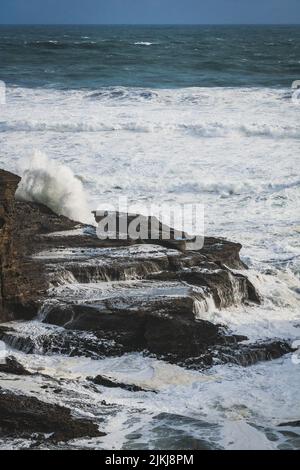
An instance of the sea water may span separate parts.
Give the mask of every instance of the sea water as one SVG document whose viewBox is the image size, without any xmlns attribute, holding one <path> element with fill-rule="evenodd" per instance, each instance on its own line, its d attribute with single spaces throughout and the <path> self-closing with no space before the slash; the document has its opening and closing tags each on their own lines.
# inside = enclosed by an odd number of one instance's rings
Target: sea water
<svg viewBox="0 0 300 470">
<path fill-rule="evenodd" d="M 300 27 L 81 27 L 36 27 L 0 27 L 0 79 L 6 84 L 6 104 L 0 105 L 0 167 L 24 175 L 17 197 L 45 203 L 58 212 L 85 222 L 91 222 L 90 212 L 104 202 L 117 202 L 120 195 L 142 206 L 149 202 L 170 204 L 191 202 L 205 205 L 205 234 L 225 237 L 243 244 L 242 258 L 251 268 L 248 275 L 263 297 L 263 305 L 258 307 L 235 307 L 222 312 L 210 307 L 207 320 L 228 325 L 233 332 L 247 335 L 251 341 L 277 337 L 295 341 L 300 338 L 300 287 L 299 270 L 300 196 L 299 151 L 300 142 L 299 105 L 292 98 L 292 82 L 300 78 Z M 300 448 L 299 428 L 278 428 L 279 423 L 300 420 L 300 369 L 292 355 L 274 361 L 245 368 L 237 366 L 219 366 L 206 373 L 194 372 L 135 354 L 95 361 L 89 359 L 16 353 L 19 360 L 33 370 L 44 370 L 48 376 L 69 378 L 60 401 L 76 409 L 78 413 L 100 419 L 99 402 L 104 399 L 111 404 L 104 416 L 107 438 L 74 443 L 74 447 L 122 448 Z M 100 396 L 84 387 L 81 380 L 89 375 L 106 372 L 118 379 L 154 389 L 159 393 L 135 394 L 117 389 L 103 389 Z M 57 402 L 57 396 L 42 391 L 40 378 L 20 378 L 5 385 Z M 39 334 L 40 323 L 26 325 L 32 334 Z M 27 443 L 6 443 L 2 446 L 21 446 Z"/>
</svg>

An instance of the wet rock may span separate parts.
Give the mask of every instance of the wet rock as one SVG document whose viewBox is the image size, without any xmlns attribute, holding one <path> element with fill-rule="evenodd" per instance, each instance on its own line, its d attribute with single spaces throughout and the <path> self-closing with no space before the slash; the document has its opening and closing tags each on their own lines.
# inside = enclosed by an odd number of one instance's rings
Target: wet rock
<svg viewBox="0 0 300 470">
<path fill-rule="evenodd" d="M 80 419 L 72 417 L 70 410 L 64 407 L 43 402 L 36 398 L 13 394 L 0 389 L 0 436 L 18 438 L 31 438 L 33 434 L 38 434 L 39 439 L 47 440 L 48 439 L 56 442 L 63 441 L 85 437 L 97 437 L 105 435 L 104 433 L 99 431 L 97 425 L 85 419 Z"/>
<path fill-rule="evenodd" d="M 0 363 L 0 373 L 3 373 L 17 375 L 22 376 L 29 375 L 33 375 L 23 367 L 14 357 L 10 356 L 6 358 L 4 363 Z"/>
<path fill-rule="evenodd" d="M 40 204 L 18 201 L 14 201 L 14 193 L 20 180 L 18 176 L 2 171 L 0 175 L 1 190 L 0 199 L 0 209 L 1 227 L 0 232 L 1 274 L 1 310 L 2 320 L 11 319 L 33 319 L 47 295 L 48 286 L 69 282 L 85 283 L 113 280 L 146 279 L 153 274 L 161 272 L 174 273 L 176 278 L 180 279 L 182 272 L 188 268 L 197 268 L 201 263 L 210 266 L 214 272 L 219 268 L 224 272 L 224 277 L 215 275 L 209 284 L 208 278 L 198 276 L 198 284 L 214 286 L 212 294 L 217 298 L 215 291 L 224 285 L 224 280 L 229 274 L 229 268 L 245 268 L 239 257 L 241 245 L 221 239 L 205 238 L 203 249 L 196 251 L 185 251 L 180 244 L 181 240 L 175 229 L 170 229 L 171 242 L 166 244 L 162 236 L 157 240 L 147 239 L 135 241 L 130 239 L 100 240 L 97 236 L 95 228 L 84 225 L 55 214 L 48 208 Z M 254 287 L 240 277 L 240 283 L 243 293 L 241 301 L 256 300 Z M 170 230 L 157 221 L 161 235 Z M 225 303 L 234 303 L 235 299 L 229 296 Z M 145 243 L 149 249 L 138 246 Z M 183 239 L 187 240 L 186 234 L 182 234 Z M 197 274 L 191 274 L 195 280 Z"/>
<path fill-rule="evenodd" d="M 217 345 L 214 348 L 208 347 L 204 354 L 197 357 L 191 357 L 182 362 L 183 366 L 193 369 L 200 369 L 217 365 L 230 363 L 244 367 L 250 366 L 260 362 L 275 360 L 292 351 L 290 344 L 288 342 L 280 340 L 275 340 L 259 341 L 253 344 L 241 343 L 242 338 L 238 338 L 238 340 L 229 344 Z"/>
<path fill-rule="evenodd" d="M 246 268 L 239 256 L 241 244 L 206 236 L 202 249 L 189 251 L 186 244 L 191 242 L 188 235 L 169 228 L 157 221 L 159 236 L 156 240 L 149 238 L 136 241 L 124 237 L 114 240 L 102 240 L 98 238 L 95 227 L 87 226 L 55 214 L 44 205 L 14 200 L 14 193 L 20 178 L 9 173 L 1 172 L 0 209 L 0 273 L 1 277 L 0 320 L 15 319 L 32 319 L 39 313 L 40 320 L 47 324 L 63 327 L 58 331 L 40 333 L 36 339 L 31 332 L 21 334 L 0 329 L 0 338 L 24 352 L 57 353 L 73 355 L 85 355 L 96 358 L 102 355 L 121 354 L 128 351 L 146 351 L 173 361 L 183 361 L 206 354 L 209 348 L 240 343 L 238 339 L 223 327 L 209 321 L 211 309 L 220 309 L 245 303 L 260 303 L 260 298 L 253 285 L 242 271 Z M 169 231 L 171 239 L 166 241 L 164 235 Z M 142 218 L 147 224 L 154 218 Z"/>
<path fill-rule="evenodd" d="M 20 266 L 14 255 L 14 249 L 15 251 L 13 232 L 14 211 L 15 201 L 14 196 L 20 179 L 19 177 L 10 173 L 0 170 L 0 322 L 2 322 L 10 319 L 10 313 L 6 305 L 7 300 L 18 291 L 16 282 L 20 271 L 19 270 Z"/>
<path fill-rule="evenodd" d="M 172 355 L 179 358 L 194 356 L 204 351 L 207 346 L 223 342 L 224 328 L 201 319 L 196 320 L 194 311 L 195 301 L 191 288 L 180 283 L 170 283 L 166 284 L 137 282 L 129 287 L 122 284 L 115 285 L 111 292 L 106 290 L 98 292 L 98 287 L 94 294 L 90 292 L 90 299 L 85 302 L 75 299 L 68 301 L 67 294 L 63 289 L 60 293 L 60 301 L 48 306 L 44 321 L 51 324 L 63 326 L 67 329 L 83 331 L 90 331 L 100 338 L 114 339 L 117 344 L 121 344 L 127 351 L 145 350 L 158 355 Z M 78 299 L 83 297 L 79 289 Z"/>
<path fill-rule="evenodd" d="M 300 420 L 296 420 L 298 421 L 293 421 L 285 423 L 281 423 L 280 422 L 279 427 L 300 427 Z"/>
<path fill-rule="evenodd" d="M 99 375 L 94 378 L 90 377 L 86 379 L 88 380 L 96 385 L 98 385 L 110 388 L 120 388 L 128 391 L 135 392 L 152 392 L 157 393 L 152 390 L 147 390 L 133 384 L 127 384 L 115 381 L 107 377 L 106 377 Z"/>
<path fill-rule="evenodd" d="M 201 253 L 210 261 L 220 264 L 225 265 L 230 268 L 237 269 L 247 269 L 247 267 L 241 260 L 239 256 L 242 246 L 241 244 L 228 241 L 224 239 L 217 239 L 213 237 L 205 237 L 204 244 Z"/>
<path fill-rule="evenodd" d="M 0 339 L 10 346 L 27 354 L 59 354 L 72 357 L 79 356 L 86 356 L 94 359 L 98 359 L 108 356 L 106 355 L 115 356 L 120 355 L 126 351 L 124 347 L 109 337 L 103 338 L 84 332 L 75 332 L 65 329 L 61 329 L 54 331 L 48 328 L 43 328 L 42 324 L 34 336 L 30 332 L 30 327 L 25 323 L 20 323 L 14 328 L 8 328 L 0 325 Z"/>
</svg>

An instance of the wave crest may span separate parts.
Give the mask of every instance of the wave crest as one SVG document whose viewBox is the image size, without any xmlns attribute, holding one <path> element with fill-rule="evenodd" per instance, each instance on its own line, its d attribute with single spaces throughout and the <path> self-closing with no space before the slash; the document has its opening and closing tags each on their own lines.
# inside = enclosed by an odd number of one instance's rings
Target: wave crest
<svg viewBox="0 0 300 470">
<path fill-rule="evenodd" d="M 64 165 L 48 159 L 44 153 L 36 151 L 27 165 L 18 188 L 16 196 L 20 200 L 42 203 L 58 214 L 66 216 L 74 220 L 88 223 L 92 223 L 92 218 L 89 212 L 87 201 L 83 186 L 80 180 L 76 178 L 71 169 Z"/>
</svg>

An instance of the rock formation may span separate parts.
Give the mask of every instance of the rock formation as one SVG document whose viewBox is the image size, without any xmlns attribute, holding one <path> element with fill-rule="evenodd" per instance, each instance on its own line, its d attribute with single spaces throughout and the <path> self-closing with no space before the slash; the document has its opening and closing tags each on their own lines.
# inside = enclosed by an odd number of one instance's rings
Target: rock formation
<svg viewBox="0 0 300 470">
<path fill-rule="evenodd" d="M 0 437 L 23 438 L 30 438 L 36 440 L 60 442 L 83 437 L 97 437 L 105 435 L 98 430 L 98 426 L 85 419 L 74 418 L 71 414 L 70 410 L 64 407 L 43 402 L 34 397 L 23 396 L 5 392 L 0 387 Z"/>
<path fill-rule="evenodd" d="M 17 281 L 19 270 L 19 268 L 16 262 L 15 251 L 13 240 L 13 226 L 14 216 L 15 194 L 20 178 L 10 173 L 0 170 L 0 267 L 0 321 L 4 321 L 10 318 L 10 312 L 7 306 L 11 298 L 15 297 L 17 292 Z"/>
<path fill-rule="evenodd" d="M 140 351 L 189 368 L 201 369 L 228 362 L 245 366 L 282 356 L 291 350 L 287 342 L 275 340 L 251 344 L 245 343 L 246 337 L 235 335 L 225 327 L 212 322 L 212 311 L 247 304 L 260 304 L 260 296 L 246 275 L 246 267 L 238 256 L 242 245 L 222 239 L 207 237 L 201 250 L 186 251 L 187 235 L 178 238 L 173 230 L 173 240 L 155 239 L 134 240 L 127 238 L 99 240 L 94 226 L 87 226 L 58 215 L 46 207 L 36 203 L 15 201 L 15 193 L 20 177 L 0 170 L 0 324 L 0 340 L 27 354 L 62 354 L 68 356 L 83 356 L 95 359 L 136 351 Z M 18 394 L 0 388 L 0 438 L 27 438 L 36 446 L 83 437 L 103 436 L 94 423 L 73 416 L 69 408 L 43 402 L 35 397 Z M 37 383 L 47 382 L 40 389 L 53 389 L 53 393 L 61 393 L 56 381 L 38 372 L 32 375 L 15 357 L 8 357 L 0 366 L 0 377 L 11 381 L 37 379 Z M 145 392 L 140 386 L 120 382 L 98 374 L 84 382 L 86 387 L 106 387 L 118 387 L 130 392 Z M 37 319 L 34 336 L 31 332 L 31 319 Z M 8 323 L 11 320 L 24 320 L 20 322 Z M 103 407 L 108 406 L 104 400 Z"/>
<path fill-rule="evenodd" d="M 1 303 L 0 317 L 2 321 L 10 319 L 29 319 L 38 316 L 42 322 L 63 327 L 60 333 L 56 333 L 50 340 L 48 334 L 39 338 L 39 345 L 49 349 L 59 347 L 96 357 L 131 351 L 146 351 L 173 362 L 181 363 L 185 361 L 196 366 L 211 365 L 216 360 L 214 351 L 219 351 L 219 359 L 230 360 L 228 349 L 232 345 L 232 360 L 251 363 L 254 357 L 265 359 L 275 357 L 287 351 L 288 347 L 264 345 L 259 348 L 260 354 L 252 354 L 250 349 L 241 343 L 245 338 L 234 335 L 223 326 L 210 322 L 210 308 L 222 309 L 244 303 L 260 303 L 259 295 L 245 274 L 245 266 L 238 256 L 242 245 L 222 239 L 205 238 L 203 249 L 196 251 L 185 251 L 183 240 L 173 239 L 170 247 L 164 240 L 100 240 L 97 236 L 95 227 L 84 225 L 55 214 L 44 206 L 35 203 L 15 201 L 13 197 L 20 177 L 1 171 L 0 203 Z M 29 352 L 34 350 L 32 340 L 19 330 L 17 339 L 13 330 L 7 331 L 7 327 L 0 330 L 0 337 L 8 342 L 13 338 L 14 344 Z"/>
</svg>

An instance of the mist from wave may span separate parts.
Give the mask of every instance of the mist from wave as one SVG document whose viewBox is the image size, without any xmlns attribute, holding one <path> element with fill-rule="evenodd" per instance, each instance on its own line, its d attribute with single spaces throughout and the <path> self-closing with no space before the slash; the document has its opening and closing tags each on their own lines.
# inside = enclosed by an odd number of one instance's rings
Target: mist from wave
<svg viewBox="0 0 300 470">
<path fill-rule="evenodd" d="M 28 162 L 23 162 L 24 170 L 21 174 L 22 178 L 17 190 L 16 197 L 20 200 L 29 201 L 43 204 L 58 214 L 66 216 L 74 220 L 89 223 L 94 223 L 88 207 L 86 196 L 82 183 L 67 166 L 54 161 L 50 161 L 44 153 L 36 151 Z"/>
</svg>

